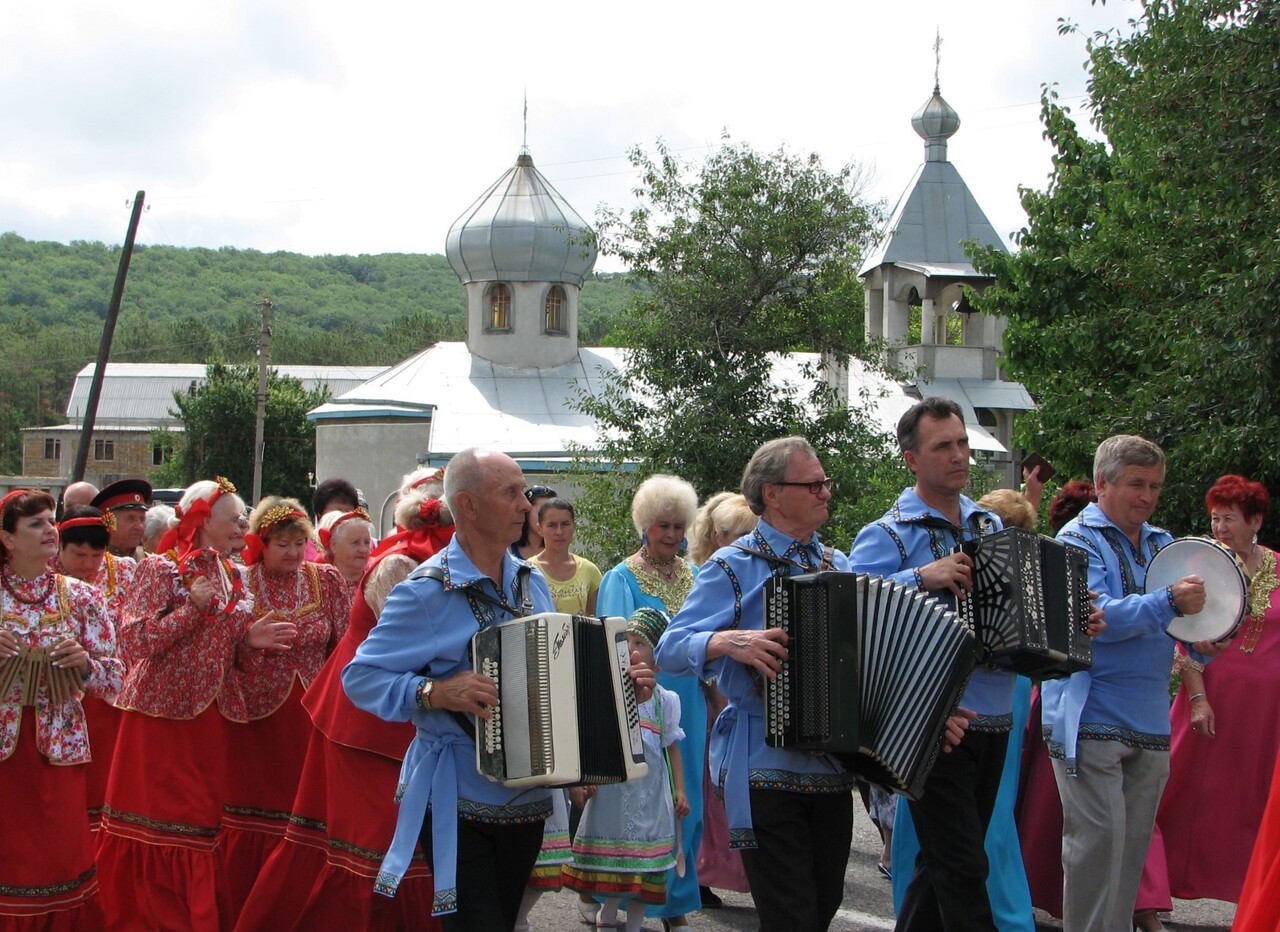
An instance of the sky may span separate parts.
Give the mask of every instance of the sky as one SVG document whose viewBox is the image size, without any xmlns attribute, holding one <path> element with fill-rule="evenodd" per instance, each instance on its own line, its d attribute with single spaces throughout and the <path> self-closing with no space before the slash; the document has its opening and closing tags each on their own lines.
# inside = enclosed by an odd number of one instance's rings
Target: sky
<svg viewBox="0 0 1280 932">
<path fill-rule="evenodd" d="M 42 0 L 8 4 L 0 21 L 0 228 L 30 240 L 123 242 L 135 191 L 147 191 L 138 243 L 281 250 L 309 254 L 442 253 L 449 226 L 515 161 L 525 140 L 539 170 L 589 222 L 602 204 L 625 209 L 637 179 L 625 153 L 660 139 L 684 158 L 697 162 L 728 136 L 764 152 L 818 153 L 827 169 L 860 165 L 868 197 L 892 207 L 924 156 L 909 118 L 932 94 L 936 64 L 943 96 L 962 118 L 948 154 L 1001 236 L 1024 225 L 1017 186 L 1044 188 L 1052 163 L 1038 118 L 1041 86 L 1050 83 L 1085 123 L 1085 39 L 1097 29 L 1121 29 L 1141 11 L 1134 0 L 900 0 L 884 3 L 795 1 L 774 5 L 713 0 L 652 0 L 644 4 L 487 0 L 453 4 L 334 0 L 129 0 Z M 1079 28 L 1071 36 L 1058 34 L 1064 17 Z"/>
</svg>

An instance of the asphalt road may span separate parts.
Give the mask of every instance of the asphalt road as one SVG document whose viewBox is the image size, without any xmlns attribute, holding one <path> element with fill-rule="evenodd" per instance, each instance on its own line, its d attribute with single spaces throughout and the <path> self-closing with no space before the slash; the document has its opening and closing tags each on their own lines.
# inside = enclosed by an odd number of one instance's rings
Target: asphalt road
<svg viewBox="0 0 1280 932">
<path fill-rule="evenodd" d="M 893 914 L 889 882 L 875 870 L 880 848 L 879 834 L 861 809 L 855 811 L 854 837 L 846 878 L 843 906 L 830 927 L 833 932 L 861 932 L 865 930 L 892 930 Z M 1228 932 L 1234 915 L 1234 904 L 1208 900 L 1184 901 L 1176 900 L 1172 920 L 1166 922 L 1166 928 L 1180 932 Z M 750 895 L 718 891 L 726 903 L 723 909 L 699 911 L 690 917 L 690 928 L 697 930 L 733 930 L 737 932 L 753 932 L 759 928 Z M 544 894 L 531 914 L 530 932 L 586 932 L 575 907 L 576 894 L 567 891 Z M 1061 923 L 1044 914 L 1038 914 L 1037 930 L 1061 930 Z M 661 932 L 661 922 L 650 919 L 645 924 L 645 929 Z"/>
</svg>

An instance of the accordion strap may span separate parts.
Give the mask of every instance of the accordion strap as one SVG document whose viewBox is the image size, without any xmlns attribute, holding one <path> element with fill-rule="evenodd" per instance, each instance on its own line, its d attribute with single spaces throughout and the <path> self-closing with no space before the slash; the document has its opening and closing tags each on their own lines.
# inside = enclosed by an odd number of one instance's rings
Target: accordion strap
<svg viewBox="0 0 1280 932">
<path fill-rule="evenodd" d="M 529 576 L 532 570 L 528 565 L 521 565 L 518 570 L 518 583 L 523 611 L 517 609 L 507 603 L 484 592 L 477 586 L 462 587 L 455 591 L 478 598 L 518 618 L 528 615 L 532 606 L 529 593 Z M 440 566 L 423 565 L 417 568 L 410 576 L 418 578 L 427 578 L 443 583 L 446 579 L 444 571 Z M 473 723 L 465 714 L 450 710 L 450 714 L 472 741 L 476 741 L 477 733 Z M 429 675 L 425 668 L 418 673 L 424 676 Z"/>
<path fill-rule="evenodd" d="M 817 572 L 832 569 L 834 556 L 834 548 L 829 545 L 824 545 L 822 559 L 818 567 L 809 567 L 797 561 L 759 550 L 754 549 L 738 543 L 733 543 L 733 547 L 747 553 L 764 559 L 773 564 L 793 567 L 805 572 Z"/>
</svg>

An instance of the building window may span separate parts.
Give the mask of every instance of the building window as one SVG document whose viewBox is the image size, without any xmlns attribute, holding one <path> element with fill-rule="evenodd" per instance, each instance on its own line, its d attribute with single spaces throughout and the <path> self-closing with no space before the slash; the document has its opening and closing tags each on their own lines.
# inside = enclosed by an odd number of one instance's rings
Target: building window
<svg viewBox="0 0 1280 932">
<path fill-rule="evenodd" d="M 114 461 L 114 440 L 95 439 L 94 444 L 94 458 L 98 461 Z"/>
<path fill-rule="evenodd" d="M 61 452 L 61 445 L 60 438 L 53 437 L 45 438 L 44 453 L 44 458 L 51 460 L 60 460 Z"/>
<path fill-rule="evenodd" d="M 490 287 L 486 296 L 486 308 L 485 331 L 509 331 L 511 327 L 511 290 L 506 284 L 498 283 Z"/>
<path fill-rule="evenodd" d="M 158 466 L 163 464 L 165 460 L 165 450 L 163 446 L 158 444 L 153 446 L 152 455 L 152 466 Z"/>
<path fill-rule="evenodd" d="M 558 285 L 553 285 L 548 291 L 545 303 L 544 328 L 546 333 L 561 334 L 566 333 L 565 318 L 565 311 L 566 297 L 564 289 Z"/>
</svg>

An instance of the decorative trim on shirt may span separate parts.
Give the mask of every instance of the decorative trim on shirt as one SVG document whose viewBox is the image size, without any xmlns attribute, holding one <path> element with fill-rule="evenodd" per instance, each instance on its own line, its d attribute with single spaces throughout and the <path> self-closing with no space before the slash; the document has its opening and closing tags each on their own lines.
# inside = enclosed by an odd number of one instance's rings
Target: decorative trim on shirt
<svg viewBox="0 0 1280 932">
<path fill-rule="evenodd" d="M 499 805 L 468 800 L 460 798 L 458 802 L 458 819 L 467 821 L 509 825 L 534 823 L 544 821 L 551 812 L 552 806 L 550 798 L 522 805 L 511 803 Z"/>
<path fill-rule="evenodd" d="M 743 595 L 741 584 L 727 561 L 719 557 L 713 557 L 712 562 L 725 572 L 734 594 L 733 619 L 730 629 L 737 629 L 741 623 Z"/>
<path fill-rule="evenodd" d="M 970 732 L 997 734 L 1011 732 L 1013 725 L 1013 718 L 1012 713 L 980 715 L 970 721 L 968 728 Z"/>
<path fill-rule="evenodd" d="M 688 561 L 678 557 L 679 568 L 674 577 L 669 580 L 648 569 L 636 554 L 626 558 L 625 564 L 634 576 L 641 591 L 645 594 L 660 600 L 670 615 L 677 613 L 692 590 L 695 577 L 692 567 Z"/>
<path fill-rule="evenodd" d="M 775 790 L 802 793 L 835 793 L 849 790 L 855 784 L 855 776 L 852 772 L 830 773 L 799 773 L 777 769 L 753 769 L 749 771 L 749 786 L 754 789 Z"/>
<path fill-rule="evenodd" d="M 22 885 L 0 884 L 0 896 L 19 898 L 46 898 L 56 896 L 63 896 L 76 891 L 92 880 L 97 871 L 96 866 L 90 866 L 87 870 L 77 877 L 72 879 L 44 885 Z"/>
<path fill-rule="evenodd" d="M 1170 747 L 1170 736 L 1147 733 L 1117 725 L 1082 722 L 1079 727 L 1078 740 L 1117 741 L 1131 748 L 1162 751 L 1168 751 Z M 1047 741 L 1050 758 L 1065 760 L 1065 746 L 1062 742 Z"/>
<path fill-rule="evenodd" d="M 753 829 L 745 828 L 729 828 L 729 846 L 730 850 L 754 849 L 758 847 Z"/>
</svg>

